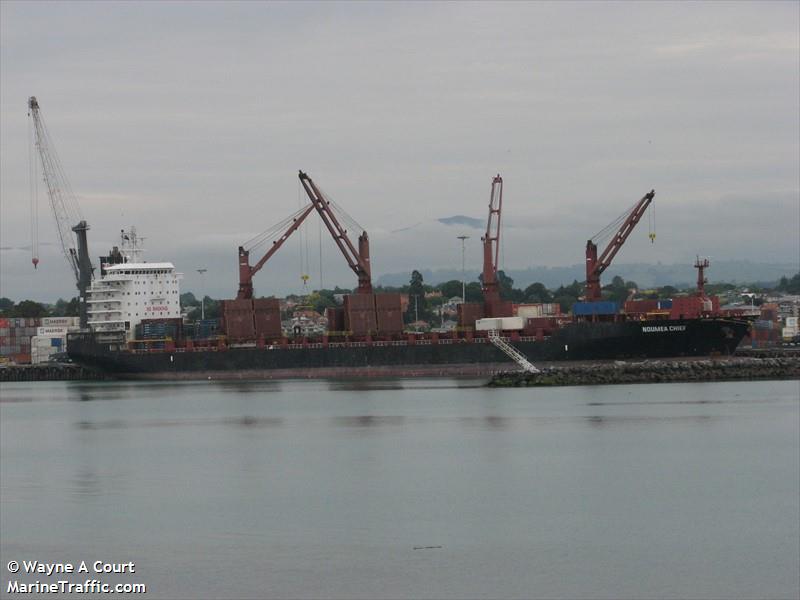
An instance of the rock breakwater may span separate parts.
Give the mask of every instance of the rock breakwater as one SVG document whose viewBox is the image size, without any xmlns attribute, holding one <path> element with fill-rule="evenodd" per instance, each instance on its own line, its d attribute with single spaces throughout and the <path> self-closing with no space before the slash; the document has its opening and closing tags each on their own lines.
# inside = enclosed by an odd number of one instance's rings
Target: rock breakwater
<svg viewBox="0 0 800 600">
<path fill-rule="evenodd" d="M 544 367 L 540 373 L 506 372 L 494 375 L 488 385 L 492 387 L 521 387 L 645 383 L 774 379 L 800 379 L 800 356 L 788 357 L 764 358 L 741 357 L 700 360 L 656 360 L 641 362 L 620 362 Z"/>
</svg>

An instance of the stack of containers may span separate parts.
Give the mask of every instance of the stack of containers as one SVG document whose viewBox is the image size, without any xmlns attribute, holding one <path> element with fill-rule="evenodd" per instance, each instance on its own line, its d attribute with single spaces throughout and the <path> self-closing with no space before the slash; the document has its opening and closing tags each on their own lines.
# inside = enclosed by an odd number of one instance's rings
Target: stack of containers
<svg viewBox="0 0 800 600">
<path fill-rule="evenodd" d="M 799 332 L 798 327 L 798 317 L 794 316 L 785 318 L 785 325 L 782 331 L 782 336 L 784 340 L 790 340 L 798 336 Z"/>
<path fill-rule="evenodd" d="M 31 338 L 35 336 L 37 328 L 39 324 L 39 319 L 31 318 L 4 318 L 0 320 L 0 354 L 16 364 L 27 364 L 31 362 Z"/>
<path fill-rule="evenodd" d="M 54 354 L 66 352 L 67 334 L 72 331 L 77 331 L 79 327 L 79 317 L 49 317 L 41 319 L 41 325 L 37 328 L 36 335 L 31 338 L 31 363 L 36 364 L 48 362 Z"/>
</svg>

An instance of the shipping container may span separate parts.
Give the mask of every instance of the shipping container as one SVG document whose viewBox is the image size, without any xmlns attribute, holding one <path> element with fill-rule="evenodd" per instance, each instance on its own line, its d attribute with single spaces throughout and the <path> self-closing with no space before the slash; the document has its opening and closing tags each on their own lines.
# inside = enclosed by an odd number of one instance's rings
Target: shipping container
<svg viewBox="0 0 800 600">
<path fill-rule="evenodd" d="M 379 334 L 390 335 L 402 333 L 404 327 L 402 315 L 401 295 L 396 293 L 392 294 L 375 294 L 375 300 L 376 320 L 377 330 Z"/>
<path fill-rule="evenodd" d="M 525 319 L 542 317 L 544 314 L 543 306 L 540 302 L 539 304 L 520 304 L 516 306 L 515 315 Z"/>
<path fill-rule="evenodd" d="M 263 336 L 268 339 L 281 338 L 282 334 L 280 304 L 278 298 L 262 298 L 253 300 L 254 314 L 254 328 L 256 337 Z"/>
<path fill-rule="evenodd" d="M 373 294 L 349 294 L 344 296 L 344 321 L 345 330 L 352 332 L 353 335 L 360 336 L 368 335 L 376 333 L 377 327 L 375 308 L 375 300 Z"/>
<path fill-rule="evenodd" d="M 523 329 L 524 322 L 522 317 L 516 316 L 518 317 L 508 317 L 486 318 L 476 320 L 475 325 L 475 329 L 478 331 L 499 330 L 497 331 L 519 330 Z"/>
<path fill-rule="evenodd" d="M 79 327 L 79 317 L 68 317 L 50 317 L 42 318 L 40 326 L 43 327 L 58 327 L 75 328 Z"/>
<path fill-rule="evenodd" d="M 36 336 L 65 336 L 68 332 L 68 326 L 39 326 L 36 331 Z"/>
<path fill-rule="evenodd" d="M 463 328 L 474 328 L 476 320 L 484 318 L 484 307 L 482 303 L 462 303 L 457 305 L 458 325 Z"/>
<path fill-rule="evenodd" d="M 342 307 L 330 307 L 326 309 L 326 318 L 328 322 L 327 329 L 330 332 L 339 332 L 344 331 L 344 311 Z"/>
<path fill-rule="evenodd" d="M 222 300 L 224 330 L 228 338 L 235 341 L 253 340 L 256 338 L 255 333 L 255 318 L 252 300 Z"/>
<path fill-rule="evenodd" d="M 619 313 L 619 307 L 618 303 L 611 301 L 599 301 L 595 302 L 583 302 L 575 303 L 572 308 L 573 314 L 577 316 L 608 315 L 613 315 Z"/>
</svg>

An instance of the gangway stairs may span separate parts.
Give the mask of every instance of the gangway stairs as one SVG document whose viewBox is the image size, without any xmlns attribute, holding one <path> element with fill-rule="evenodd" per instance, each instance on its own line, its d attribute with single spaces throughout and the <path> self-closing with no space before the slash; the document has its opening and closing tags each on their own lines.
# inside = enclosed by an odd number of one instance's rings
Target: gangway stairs
<svg viewBox="0 0 800 600">
<path fill-rule="evenodd" d="M 525 356 L 510 344 L 500 337 L 498 330 L 488 330 L 488 338 L 491 343 L 502 351 L 519 365 L 525 372 L 532 373 L 540 373 L 540 370 L 527 360 Z"/>
</svg>

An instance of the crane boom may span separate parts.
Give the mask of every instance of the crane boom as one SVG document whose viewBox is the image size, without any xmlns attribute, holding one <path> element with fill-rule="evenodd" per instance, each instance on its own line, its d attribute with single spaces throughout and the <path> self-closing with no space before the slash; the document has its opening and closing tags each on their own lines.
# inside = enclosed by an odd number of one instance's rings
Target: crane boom
<svg viewBox="0 0 800 600">
<path fill-rule="evenodd" d="M 483 257 L 482 288 L 486 310 L 485 311 L 486 316 L 501 316 L 493 314 L 500 301 L 500 294 L 497 274 L 499 259 L 500 222 L 501 218 L 503 183 L 502 178 L 499 174 L 492 179 L 486 234 L 482 238 L 484 252 Z"/>
<path fill-rule="evenodd" d="M 253 298 L 253 289 L 252 278 L 277 251 L 290 236 L 293 232 L 297 230 L 314 208 L 313 204 L 310 204 L 291 217 L 291 223 L 287 230 L 277 239 L 273 241 L 271 247 L 259 261 L 252 268 L 249 263 L 249 250 L 242 246 L 239 247 L 239 289 L 237 295 L 238 300 Z"/>
<path fill-rule="evenodd" d="M 37 99 L 32 96 L 28 100 L 29 115 L 32 119 L 34 140 L 41 162 L 43 177 L 47 187 L 48 195 L 55 219 L 62 251 L 74 275 L 79 293 L 80 315 L 80 322 L 82 329 L 87 326 L 86 292 L 91 283 L 93 268 L 88 254 L 87 233 L 89 227 L 82 217 L 79 206 L 57 155 L 42 117 Z"/>
<path fill-rule="evenodd" d="M 586 248 L 586 301 L 597 301 L 601 299 L 600 275 L 606 270 L 641 218 L 656 194 L 652 190 L 640 199 L 629 213 L 600 256 L 597 255 L 597 246 L 591 239 L 587 241 Z"/>
<path fill-rule="evenodd" d="M 344 257 L 348 265 L 358 278 L 358 284 L 357 293 L 363 293 L 368 294 L 372 293 L 371 272 L 369 252 L 369 240 L 366 231 L 362 231 L 358 239 L 358 250 L 353 244 L 349 238 L 346 231 L 339 222 L 330 206 L 330 201 L 326 199 L 310 177 L 305 173 L 299 170 L 299 179 L 311 201 Z"/>
</svg>

